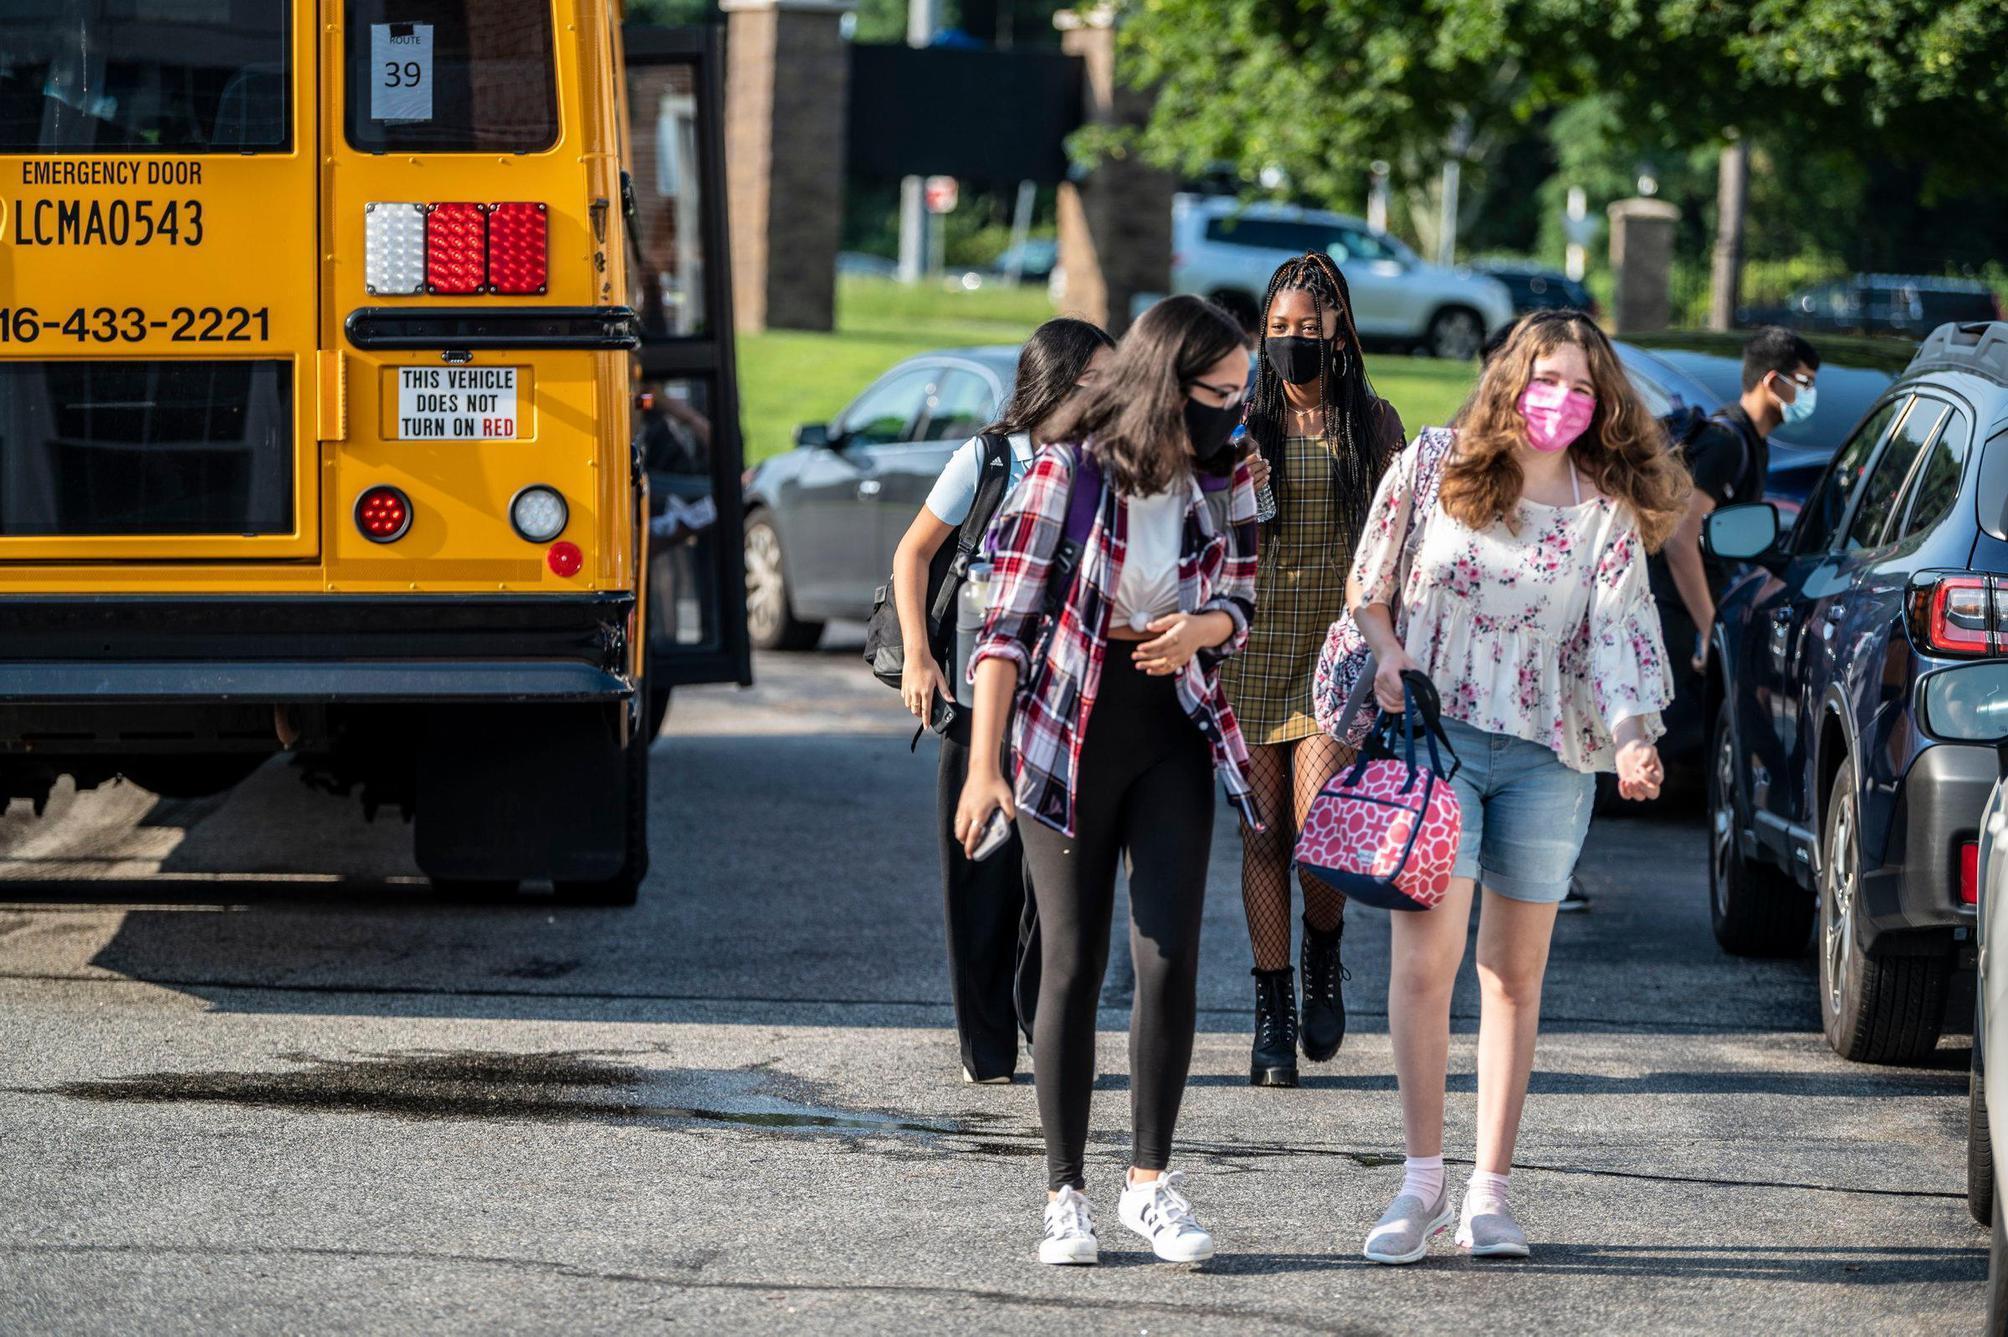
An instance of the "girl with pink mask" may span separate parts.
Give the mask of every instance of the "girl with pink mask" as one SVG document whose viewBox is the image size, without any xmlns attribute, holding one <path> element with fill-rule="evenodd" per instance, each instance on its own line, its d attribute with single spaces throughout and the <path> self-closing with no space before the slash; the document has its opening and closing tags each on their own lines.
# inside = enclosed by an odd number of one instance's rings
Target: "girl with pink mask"
<svg viewBox="0 0 2008 1337">
<path fill-rule="evenodd" d="M 1365 1240 L 1364 1257 L 1387 1264 L 1421 1261 L 1435 1236 L 1457 1224 L 1456 1244 L 1475 1256 L 1526 1257 L 1529 1246 L 1508 1202 L 1508 1174 L 1532 1064 L 1551 929 L 1588 827 L 1596 771 L 1615 771 L 1625 798 L 1654 797 L 1664 775 L 1654 746 L 1673 685 L 1646 574 L 1646 553 L 1664 541 L 1684 513 L 1689 484 L 1652 417 L 1635 397 L 1606 336 L 1582 313 L 1556 310 L 1524 319 L 1485 370 L 1455 429 L 1427 428 L 1384 475 L 1348 583 L 1347 606 L 1375 657 L 1374 696 L 1385 709 L 1403 709 L 1402 671 L 1425 672 L 1441 694 L 1444 728 L 1461 764 L 1452 777 L 1464 826 L 1448 895 L 1435 909 L 1393 915 L 1389 1012 L 1407 1155 L 1403 1186 Z M 1481 993 L 1475 1169 L 1460 1205 L 1445 1183 L 1442 1152 L 1450 1004 L 1474 899 L 1482 889 L 1476 959 Z"/>
</svg>

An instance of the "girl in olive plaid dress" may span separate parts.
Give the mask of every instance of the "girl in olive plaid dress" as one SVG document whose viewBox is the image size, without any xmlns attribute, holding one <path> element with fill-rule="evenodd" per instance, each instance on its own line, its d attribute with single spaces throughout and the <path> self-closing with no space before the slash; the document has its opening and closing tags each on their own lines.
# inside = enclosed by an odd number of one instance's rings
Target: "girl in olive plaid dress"
<svg viewBox="0 0 2008 1337">
<path fill-rule="evenodd" d="M 1373 392 L 1365 373 L 1346 280 L 1329 255 L 1317 251 L 1281 265 L 1272 278 L 1263 309 L 1265 341 L 1245 426 L 1276 496 L 1276 515 L 1262 526 L 1255 616 L 1243 654 L 1223 666 L 1222 683 L 1250 747 L 1250 785 L 1267 827 L 1243 826 L 1243 890 L 1257 981 L 1251 1084 L 1296 1087 L 1299 1019 L 1291 964 L 1291 862 L 1297 832 L 1313 798 L 1337 770 L 1344 753 L 1314 722 L 1311 688 L 1316 661 L 1330 625 L 1344 609 L 1344 579 L 1379 477 L 1405 440 L 1398 414 Z M 1304 896 L 1302 1049 L 1313 1062 L 1331 1058 L 1343 1040 L 1345 1025 L 1339 953 L 1344 897 L 1306 877 Z"/>
</svg>

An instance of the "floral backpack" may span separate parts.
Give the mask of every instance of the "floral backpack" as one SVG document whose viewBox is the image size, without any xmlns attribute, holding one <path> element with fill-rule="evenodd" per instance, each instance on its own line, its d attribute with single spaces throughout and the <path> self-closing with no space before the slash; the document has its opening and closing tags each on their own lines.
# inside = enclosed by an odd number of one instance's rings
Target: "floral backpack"
<svg viewBox="0 0 2008 1337">
<path fill-rule="evenodd" d="M 1312 691 L 1314 717 L 1321 730 L 1351 747 L 1361 746 L 1375 722 L 1372 712 L 1352 712 L 1348 726 L 1346 706 L 1363 676 L 1370 681 L 1370 652 L 1349 609 L 1333 621 L 1315 667 Z M 1403 538 L 1401 567 L 1404 579 L 1425 531 L 1422 521 L 1436 507 L 1444 463 L 1456 438 L 1449 428 L 1424 428 L 1411 448 L 1389 467 L 1411 469 L 1410 501 Z M 1405 628 L 1405 611 L 1397 606 L 1393 611 L 1397 634 Z"/>
<path fill-rule="evenodd" d="M 1357 761 L 1326 783 L 1305 816 L 1293 861 L 1298 870 L 1351 899 L 1383 909 L 1411 911 L 1433 909 L 1446 894 L 1461 839 L 1462 809 L 1450 780 L 1459 763 L 1442 728 L 1437 690 L 1426 676 L 1414 670 L 1403 672 L 1405 707 L 1400 717 L 1381 711 L 1371 724 Z M 1366 691 L 1356 688 L 1346 710 L 1347 717 L 1360 712 Z M 1417 760 L 1418 737 L 1427 747 L 1427 765 Z M 1450 753 L 1451 769 L 1444 771 L 1442 753 Z M 1370 690 L 1370 673 L 1359 681 Z"/>
</svg>

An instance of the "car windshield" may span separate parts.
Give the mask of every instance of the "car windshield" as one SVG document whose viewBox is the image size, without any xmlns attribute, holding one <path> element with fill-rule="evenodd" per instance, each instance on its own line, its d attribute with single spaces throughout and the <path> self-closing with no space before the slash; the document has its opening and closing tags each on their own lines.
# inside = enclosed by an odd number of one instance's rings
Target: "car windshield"
<svg viewBox="0 0 2008 1337">
<path fill-rule="evenodd" d="M 1818 396 L 1815 414 L 1801 423 L 1779 426 L 1770 439 L 1775 443 L 1830 453 L 1843 441 L 1894 377 L 1880 370 L 1823 364 L 1817 378 Z M 1656 348 L 1655 355 L 1684 372 L 1707 388 L 1721 406 L 1735 402 L 1741 395 L 1741 359 L 1677 349 Z"/>
</svg>

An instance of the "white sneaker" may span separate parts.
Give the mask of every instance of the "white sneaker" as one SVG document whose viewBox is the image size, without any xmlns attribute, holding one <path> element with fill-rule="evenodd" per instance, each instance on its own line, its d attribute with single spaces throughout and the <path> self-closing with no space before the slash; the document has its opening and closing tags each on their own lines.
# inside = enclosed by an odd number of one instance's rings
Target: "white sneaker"
<svg viewBox="0 0 2008 1337">
<path fill-rule="evenodd" d="M 1098 1241 L 1087 1198 L 1069 1185 L 1048 1201 L 1044 1214 L 1044 1233 L 1039 1252 L 1040 1262 L 1051 1265 L 1090 1265 L 1098 1263 Z"/>
<path fill-rule="evenodd" d="M 1184 1171 L 1167 1171 L 1152 1181 L 1126 1186 L 1119 1201 L 1119 1219 L 1123 1225 L 1150 1242 L 1158 1259 L 1172 1262 L 1199 1262 L 1213 1257 L 1214 1238 L 1195 1221 L 1190 1203 L 1182 1192 Z"/>
<path fill-rule="evenodd" d="M 962 1070 L 962 1079 L 965 1084 L 982 1084 L 997 1085 L 1012 1084 L 1014 1076 L 1007 1074 L 983 1078 L 977 1078 L 968 1067 L 964 1066 Z"/>
</svg>

